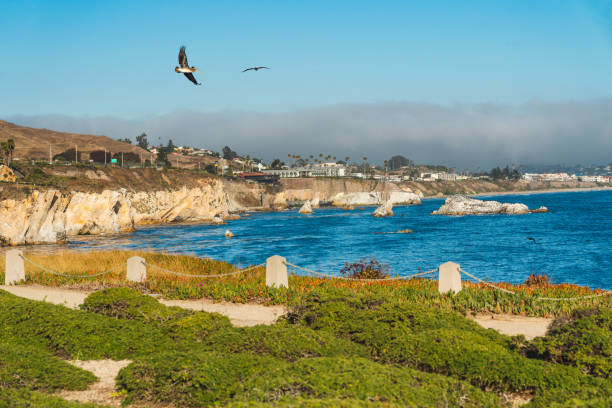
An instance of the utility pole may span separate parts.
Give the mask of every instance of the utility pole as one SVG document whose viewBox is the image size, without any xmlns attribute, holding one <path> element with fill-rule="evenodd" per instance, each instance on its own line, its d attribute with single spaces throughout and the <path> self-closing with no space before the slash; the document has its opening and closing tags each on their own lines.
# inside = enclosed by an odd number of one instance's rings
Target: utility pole
<svg viewBox="0 0 612 408">
<path fill-rule="evenodd" d="M 49 164 L 52 165 L 52 147 L 50 143 L 49 148 Z"/>
<path fill-rule="evenodd" d="M 107 162 L 106 153 L 106 149 L 104 149 L 104 166 L 106 167 Z"/>
<path fill-rule="evenodd" d="M 79 163 L 78 162 L 78 147 L 75 143 L 75 162 Z"/>
<path fill-rule="evenodd" d="M 122 161 L 121 164 L 122 169 L 124 165 L 124 154 L 122 151 L 121 156 Z"/>
</svg>

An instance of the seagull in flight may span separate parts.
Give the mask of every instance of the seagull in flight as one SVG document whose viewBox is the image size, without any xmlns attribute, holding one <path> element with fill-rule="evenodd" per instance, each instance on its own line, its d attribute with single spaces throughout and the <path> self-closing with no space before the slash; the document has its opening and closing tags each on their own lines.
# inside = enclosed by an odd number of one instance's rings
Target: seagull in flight
<svg viewBox="0 0 612 408">
<path fill-rule="evenodd" d="M 185 50 L 185 46 L 181 46 L 178 58 L 180 67 L 175 67 L 175 72 L 179 73 L 183 73 L 188 79 L 196 85 L 201 85 L 201 83 L 198 83 L 193 74 L 193 72 L 201 72 L 195 67 L 189 67 Z"/>
<path fill-rule="evenodd" d="M 242 72 L 245 72 L 251 70 L 258 71 L 260 69 L 271 69 L 269 68 L 264 66 L 260 66 L 258 67 L 251 67 L 243 70 Z"/>
<path fill-rule="evenodd" d="M 537 240 L 536 242 L 535 238 L 531 237 L 526 238 L 531 241 L 532 241 L 537 244 Z"/>
</svg>

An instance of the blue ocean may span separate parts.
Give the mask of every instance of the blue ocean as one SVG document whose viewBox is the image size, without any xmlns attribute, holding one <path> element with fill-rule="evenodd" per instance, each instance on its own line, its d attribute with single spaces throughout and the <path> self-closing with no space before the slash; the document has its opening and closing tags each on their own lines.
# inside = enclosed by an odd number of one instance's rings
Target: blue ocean
<svg viewBox="0 0 612 408">
<path fill-rule="evenodd" d="M 554 283 L 570 283 L 612 290 L 612 191 L 593 191 L 480 197 L 505 202 L 521 202 L 532 208 L 547 206 L 549 213 L 520 215 L 467 216 L 461 217 L 428 215 L 443 204 L 443 199 L 425 199 L 422 205 L 394 207 L 394 217 L 373 218 L 371 207 L 358 208 L 352 211 L 333 208 L 317 209 L 313 215 L 301 215 L 295 210 L 272 213 L 251 213 L 247 218 L 229 221 L 221 226 L 201 224 L 141 227 L 135 233 L 98 237 L 76 237 L 69 242 L 68 248 L 81 250 L 121 248 L 151 250 L 213 258 L 230 262 L 238 266 L 262 263 L 267 257 L 277 254 L 285 257 L 290 262 L 303 267 L 330 274 L 337 274 L 345 262 L 353 262 L 366 257 L 372 257 L 389 266 L 391 275 L 407 275 L 434 268 L 447 261 L 456 262 L 465 270 L 479 277 L 497 281 L 521 283 L 532 273 L 549 275 Z M 408 234 L 388 234 L 403 229 L 413 230 Z M 228 239 L 223 236 L 227 228 L 236 236 Z"/>
</svg>

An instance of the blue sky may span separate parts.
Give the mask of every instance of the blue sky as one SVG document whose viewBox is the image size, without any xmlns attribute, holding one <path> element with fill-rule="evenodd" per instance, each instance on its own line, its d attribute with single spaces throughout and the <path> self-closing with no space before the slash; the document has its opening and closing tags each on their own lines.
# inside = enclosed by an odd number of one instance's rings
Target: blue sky
<svg viewBox="0 0 612 408">
<path fill-rule="evenodd" d="M 241 110 L 276 112 L 338 104 L 408 101 L 444 104 L 492 102 L 519 103 L 535 99 L 550 100 L 579 100 L 605 98 L 612 96 L 612 31 L 609 24 L 612 7 L 603 2 L 547 1 L 429 1 L 425 2 L 291 1 L 211 2 L 111 1 L 4 1 L 0 15 L 0 51 L 4 63 L 0 65 L 1 115 L 57 113 L 67 115 L 115 116 L 131 118 L 189 109 L 202 111 Z M 202 69 L 204 86 L 196 88 L 174 71 L 179 45 L 186 44 L 190 63 Z M 245 66 L 270 65 L 271 71 L 240 73 Z"/>
<path fill-rule="evenodd" d="M 26 125 L 65 131 L 100 134 L 116 138 L 132 137 L 145 130 L 152 141 L 173 139 L 175 143 L 220 149 L 227 143 L 240 153 L 269 159 L 324 151 L 337 157 L 366 155 L 378 163 L 398 152 L 419 162 L 471 168 L 518 163 L 608 163 L 612 155 L 612 2 L 606 1 L 303 1 L 166 2 L 156 1 L 53 1 L 3 0 L 0 12 L 0 118 Z M 198 88 L 174 71 L 179 47 L 186 44 L 190 63 L 204 72 L 196 75 L 204 85 Z M 267 65 L 272 70 L 241 73 L 246 66 Z"/>
</svg>

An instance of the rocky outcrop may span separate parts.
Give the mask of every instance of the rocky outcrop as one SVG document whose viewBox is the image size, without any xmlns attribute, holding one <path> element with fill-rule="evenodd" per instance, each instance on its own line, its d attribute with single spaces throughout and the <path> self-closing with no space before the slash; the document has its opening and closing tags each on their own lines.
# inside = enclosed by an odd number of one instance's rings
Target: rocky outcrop
<svg viewBox="0 0 612 408">
<path fill-rule="evenodd" d="M 4 245 L 16 245 L 46 243 L 54 243 L 64 240 L 67 236 L 114 233 L 132 231 L 136 224 L 156 224 L 176 222 L 205 221 L 223 223 L 223 218 L 229 215 L 229 203 L 221 182 L 213 181 L 200 186 L 172 191 L 142 192 L 128 192 L 123 189 L 116 191 L 106 190 L 99 193 L 86 193 L 80 192 L 66 193 L 55 190 L 35 191 L 23 200 L 9 199 L 0 202 L 0 242 Z"/>
<path fill-rule="evenodd" d="M 405 189 L 392 188 L 392 192 L 382 190 L 380 185 L 333 180 L 314 180 L 309 183 L 316 189 L 286 189 L 256 184 L 208 178 L 186 187 L 156 191 L 104 190 L 100 192 L 63 192 L 55 190 L 34 191 L 24 198 L 13 198 L 0 201 L 0 244 L 9 245 L 52 243 L 63 241 L 68 236 L 91 234 L 108 234 L 133 230 L 136 224 L 158 224 L 178 222 L 209 222 L 221 224 L 235 213 L 240 211 L 265 208 L 279 210 L 287 208 L 288 203 L 305 203 L 303 212 L 318 206 L 319 202 L 329 203 L 346 208 L 363 205 L 380 205 L 385 203 L 385 208 L 403 204 L 421 204 L 419 194 Z M 89 170 L 91 174 L 87 178 L 96 178 L 98 170 Z M 358 188 L 371 188 L 375 189 L 370 192 Z"/>
<path fill-rule="evenodd" d="M 5 245 L 14 245 L 44 243 L 53 243 L 64 240 L 66 236 L 75 235 L 114 233 L 133 230 L 134 222 L 132 217 L 130 200 L 125 191 L 105 191 L 100 194 L 94 193 L 77 193 L 67 194 L 54 190 L 35 191 L 24 200 L 5 200 L 0 203 L 0 242 Z"/>
<path fill-rule="evenodd" d="M 526 205 L 519 203 L 501 203 L 497 201 L 485 201 L 471 198 L 461 195 L 454 195 L 446 199 L 444 204 L 438 210 L 430 213 L 434 215 L 480 215 L 503 214 L 525 214 L 536 211 L 541 212 L 546 207 L 541 207 L 537 210 L 530 210 Z"/>
<path fill-rule="evenodd" d="M 230 238 L 235 236 L 230 230 L 226 230 L 224 234 L 225 238 Z"/>
<path fill-rule="evenodd" d="M 5 182 L 12 183 L 16 182 L 16 178 L 15 174 L 12 169 L 7 166 L 3 165 L 0 165 L 0 182 Z"/>
<path fill-rule="evenodd" d="M 390 200 L 384 203 L 375 210 L 372 214 L 373 216 L 378 217 L 382 217 L 393 216 L 393 210 L 392 212 L 393 205 Z"/>
<path fill-rule="evenodd" d="M 310 201 L 306 201 L 300 209 L 299 212 L 301 214 L 312 214 L 313 212 L 312 207 Z"/>
</svg>

